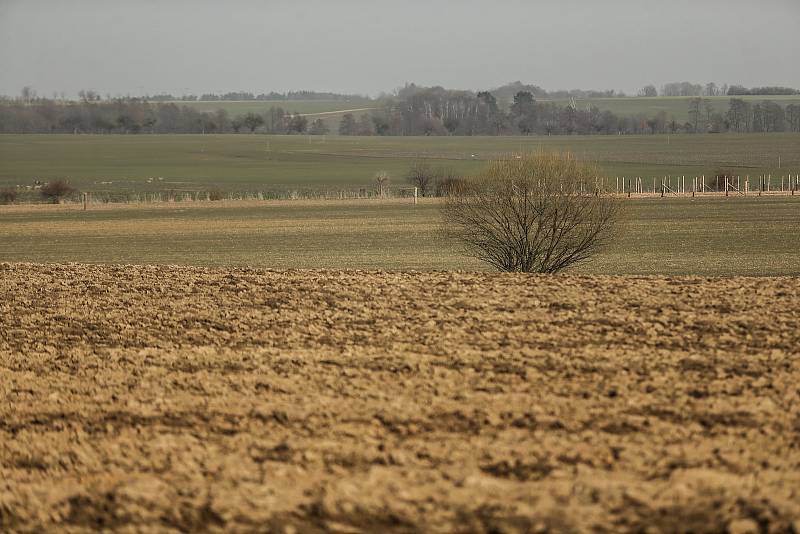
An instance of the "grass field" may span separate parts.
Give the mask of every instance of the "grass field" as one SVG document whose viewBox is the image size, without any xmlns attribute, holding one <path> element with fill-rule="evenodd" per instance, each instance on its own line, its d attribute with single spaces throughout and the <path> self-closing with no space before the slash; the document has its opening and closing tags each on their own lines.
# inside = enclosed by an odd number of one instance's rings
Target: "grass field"
<svg viewBox="0 0 800 534">
<path fill-rule="evenodd" d="M 472 137 L 407 137 L 271 136 L 243 134 L 239 135 L 147 135 L 134 136 L 70 135 L 0 135 L 0 187 L 32 185 L 35 178 L 44 181 L 65 176 L 80 190 L 94 192 L 137 192 L 173 190 L 195 191 L 218 187 L 230 191 L 250 191 L 354 188 L 371 186 L 375 172 L 386 169 L 393 177 L 392 186 L 405 186 L 403 178 L 414 158 L 425 157 L 463 173 L 478 172 L 486 159 L 514 152 L 542 149 L 570 150 L 580 158 L 598 162 L 609 176 L 708 175 L 721 166 L 734 168 L 744 175 L 800 173 L 800 134 L 637 136 Z"/>
<path fill-rule="evenodd" d="M 338 100 L 291 100 L 287 101 L 221 101 L 175 102 L 203 111 L 213 111 L 217 109 L 225 109 L 233 116 L 242 115 L 249 112 L 263 113 L 273 106 L 279 106 L 288 111 L 306 114 L 311 114 L 357 108 L 373 107 L 376 103 L 365 100 L 342 101 Z M 581 107 L 595 105 L 602 111 L 608 110 L 621 116 L 630 116 L 643 113 L 651 117 L 661 111 L 666 112 L 668 119 L 674 119 L 681 123 L 688 121 L 688 105 L 691 97 L 627 97 L 623 98 L 610 98 L 576 99 L 576 106 Z M 800 95 L 777 95 L 775 96 L 745 96 L 737 97 L 752 103 L 771 100 L 785 106 L 792 103 L 800 105 Z M 715 111 L 725 113 L 728 109 L 731 97 L 727 96 L 703 97 L 712 103 Z M 542 102 L 552 101 L 562 105 L 568 104 L 570 100 L 556 99 L 538 99 Z"/>
<path fill-rule="evenodd" d="M 375 106 L 371 100 L 354 99 L 349 101 L 341 100 L 283 100 L 261 101 L 176 101 L 175 104 L 188 107 L 205 112 L 212 112 L 222 108 L 232 116 L 243 115 L 247 113 L 263 114 L 273 107 L 279 107 L 291 113 L 310 114 L 315 114 L 333 112 L 339 112 L 344 110 L 365 108 Z"/>
<path fill-rule="evenodd" d="M 585 108 L 591 105 L 595 105 L 602 111 L 607 110 L 621 116 L 644 114 L 651 118 L 661 111 L 666 112 L 668 120 L 674 119 L 681 124 L 689 120 L 688 109 L 691 97 L 626 97 L 617 98 L 576 99 L 576 105 L 580 108 Z M 724 113 L 728 111 L 730 98 L 740 98 L 753 104 L 769 100 L 776 102 L 785 107 L 790 104 L 800 104 L 800 95 L 752 96 L 734 97 L 727 96 L 707 97 L 702 97 L 711 103 L 715 112 Z M 551 100 L 562 105 L 567 104 L 569 100 Z M 543 103 L 549 100 L 542 99 Z"/>
<path fill-rule="evenodd" d="M 176 101 L 175 104 L 192 108 L 204 112 L 213 112 L 220 109 L 226 110 L 231 118 L 249 113 L 263 114 L 273 107 L 279 107 L 287 112 L 305 115 L 311 120 L 322 118 L 331 133 L 336 136 L 342 116 L 346 113 L 350 113 L 357 118 L 376 106 L 376 102 L 365 99 L 353 99 L 348 101 L 338 100 L 284 100 L 262 101 Z"/>
<path fill-rule="evenodd" d="M 487 269 L 483 265 L 461 254 L 457 246 L 441 235 L 437 202 L 425 201 L 416 206 L 407 201 L 294 201 L 255 203 L 214 203 L 144 206 L 110 206 L 83 212 L 75 206 L 29 206 L 0 207 L 0 261 L 172 264 L 207 266 L 254 266 L 270 268 L 341 268 L 402 270 Z M 578 268 L 577 272 L 600 274 L 793 275 L 800 275 L 800 196 L 767 198 L 644 199 L 626 201 L 626 217 L 617 242 L 591 263 Z"/>
</svg>

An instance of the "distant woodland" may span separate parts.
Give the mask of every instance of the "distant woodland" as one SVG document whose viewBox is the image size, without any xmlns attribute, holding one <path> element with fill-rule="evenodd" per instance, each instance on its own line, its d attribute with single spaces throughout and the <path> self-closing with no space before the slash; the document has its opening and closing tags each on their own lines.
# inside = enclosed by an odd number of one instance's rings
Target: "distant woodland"
<svg viewBox="0 0 800 534">
<path fill-rule="evenodd" d="M 677 96 L 686 97 L 688 121 L 677 121 L 664 111 L 623 116 L 593 105 L 576 105 L 575 98 L 626 98 L 615 91 L 545 91 L 539 87 L 516 82 L 490 91 L 475 92 L 409 84 L 391 94 L 372 99 L 363 96 L 313 92 L 272 93 L 255 96 L 244 92 L 199 96 L 202 101 L 247 101 L 330 100 L 347 101 L 371 109 L 356 115 L 345 112 L 338 121 L 337 132 L 341 135 L 386 135 L 390 136 L 445 135 L 528 135 L 700 133 L 741 132 L 800 132 L 800 103 L 783 105 L 768 96 L 799 94 L 795 89 L 779 87 L 747 88 L 735 85 L 718 87 L 713 83 L 703 86 L 686 82 L 664 85 L 659 92 L 654 86 L 646 86 L 639 93 L 639 97 Z M 215 111 L 200 111 L 182 103 L 196 101 L 196 95 L 182 95 L 180 101 L 170 94 L 141 98 L 102 98 L 93 91 L 82 91 L 78 101 L 39 97 L 27 87 L 19 97 L 0 99 L 0 133 L 144 134 L 159 133 L 252 133 L 320 135 L 330 133 L 330 125 L 321 118 L 287 111 L 279 105 L 272 106 L 265 112 L 234 115 L 222 108 Z M 731 96 L 725 109 L 706 97 Z M 764 100 L 736 98 L 763 94 Z"/>
</svg>

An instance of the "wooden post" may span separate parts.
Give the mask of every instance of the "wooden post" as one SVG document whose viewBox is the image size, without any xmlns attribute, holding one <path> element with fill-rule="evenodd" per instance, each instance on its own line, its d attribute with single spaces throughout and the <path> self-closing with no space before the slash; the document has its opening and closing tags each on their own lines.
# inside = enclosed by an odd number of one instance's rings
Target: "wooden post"
<svg viewBox="0 0 800 534">
<path fill-rule="evenodd" d="M 414 187 L 414 204 L 416 205 L 418 202 L 418 188 L 416 187 Z"/>
<path fill-rule="evenodd" d="M 83 210 L 85 211 L 87 210 L 88 198 L 88 194 L 84 192 L 82 195 L 83 205 Z"/>
</svg>

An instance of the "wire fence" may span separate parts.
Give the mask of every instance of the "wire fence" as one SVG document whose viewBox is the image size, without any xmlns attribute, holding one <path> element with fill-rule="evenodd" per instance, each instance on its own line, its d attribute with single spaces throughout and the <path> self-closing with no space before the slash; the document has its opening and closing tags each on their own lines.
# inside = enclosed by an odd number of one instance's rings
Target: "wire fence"
<svg viewBox="0 0 800 534">
<path fill-rule="evenodd" d="M 749 196 L 800 195 L 800 175 L 792 174 L 777 176 L 763 174 L 757 175 L 704 176 L 668 175 L 660 177 L 621 176 L 596 178 L 592 181 L 582 182 L 579 186 L 583 194 L 626 197 Z M 415 187 L 384 186 L 380 188 L 372 187 L 342 188 L 295 188 L 260 190 L 225 191 L 217 189 L 205 190 L 170 190 L 141 192 L 119 191 L 92 191 L 74 192 L 56 201 L 63 204 L 82 204 L 86 207 L 101 204 L 142 204 L 189 203 L 223 201 L 317 200 L 393 199 L 416 199 L 422 195 Z M 44 198 L 37 190 L 21 190 L 12 201 L 16 204 L 43 204 L 54 203 L 53 199 Z M 435 196 L 431 190 L 426 196 Z"/>
</svg>

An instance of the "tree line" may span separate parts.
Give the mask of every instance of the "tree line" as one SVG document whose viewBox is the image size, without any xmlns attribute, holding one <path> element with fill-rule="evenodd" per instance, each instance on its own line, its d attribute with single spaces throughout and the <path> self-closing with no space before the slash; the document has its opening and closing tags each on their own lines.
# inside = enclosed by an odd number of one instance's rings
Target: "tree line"
<svg viewBox="0 0 800 534">
<path fill-rule="evenodd" d="M 532 91 L 522 90 L 513 95 L 510 105 L 502 105 L 494 93 L 450 90 L 439 87 L 426 88 L 407 86 L 395 95 L 385 96 L 375 103 L 375 110 L 357 115 L 343 114 L 337 132 L 342 135 L 377 135 L 400 136 L 436 135 L 555 135 L 759 132 L 800 132 L 800 105 L 793 103 L 784 106 L 768 99 L 758 102 L 731 97 L 726 108 L 708 98 L 694 97 L 687 100 L 689 121 L 678 121 L 663 111 L 653 114 L 620 115 L 593 105 L 576 105 L 574 98 L 565 103 L 539 100 Z M 116 133 L 131 134 L 154 133 L 222 133 L 325 134 L 329 132 L 328 124 L 321 118 L 314 119 L 273 105 L 267 112 L 232 116 L 224 109 L 204 112 L 174 102 L 152 102 L 138 98 L 101 99 L 86 91 L 79 102 L 66 102 L 36 97 L 8 99 L 0 103 L 0 133 Z"/>
<path fill-rule="evenodd" d="M 652 84 L 645 86 L 638 92 L 638 96 L 650 97 L 663 96 L 673 97 L 718 96 L 762 96 L 795 95 L 800 94 L 800 90 L 788 87 L 776 86 L 768 86 L 747 88 L 741 85 L 730 85 L 724 84 L 720 86 L 713 82 L 703 85 L 684 81 L 667 83 L 662 86 L 660 91 Z"/>
<path fill-rule="evenodd" d="M 299 100 L 323 100 L 346 101 L 370 101 L 368 97 L 352 94 L 342 94 L 329 92 L 307 91 L 290 91 L 281 93 L 273 91 L 267 93 L 255 94 L 250 92 L 240 91 L 239 92 L 215 93 L 204 93 L 200 95 L 188 94 L 177 96 L 167 93 L 160 93 L 142 98 L 146 100 L 156 102 L 183 101 L 274 101 Z"/>
<path fill-rule="evenodd" d="M 327 124 L 320 119 L 312 120 L 298 113 L 291 113 L 278 106 L 273 106 L 263 114 L 249 113 L 239 116 L 231 116 L 224 108 L 208 113 L 174 103 L 153 103 L 139 98 L 124 98 L 109 100 L 84 99 L 79 102 L 64 102 L 48 99 L 38 98 L 28 101 L 21 99 L 0 103 L 0 133 L 84 133 L 107 134 L 184 133 L 238 133 L 259 131 L 274 134 L 288 134 L 299 133 L 324 134 L 328 132 Z"/>
<path fill-rule="evenodd" d="M 368 116 L 362 115 L 357 121 L 353 115 L 344 115 L 339 128 L 340 135 L 530 135 L 695 133 L 800 131 L 800 105 L 794 103 L 784 106 L 769 100 L 756 103 L 734 98 L 730 100 L 728 109 L 718 109 L 713 101 L 699 97 L 688 100 L 688 121 L 678 121 L 663 111 L 650 115 L 645 113 L 623 116 L 607 110 L 601 111 L 596 105 L 578 106 L 574 100 L 563 104 L 547 101 L 541 102 L 529 91 L 520 91 L 514 95 L 511 105 L 506 110 L 500 106 L 496 97 L 490 92 L 453 91 L 435 87 L 413 91 L 406 96 L 384 99 L 381 106 Z"/>
</svg>

